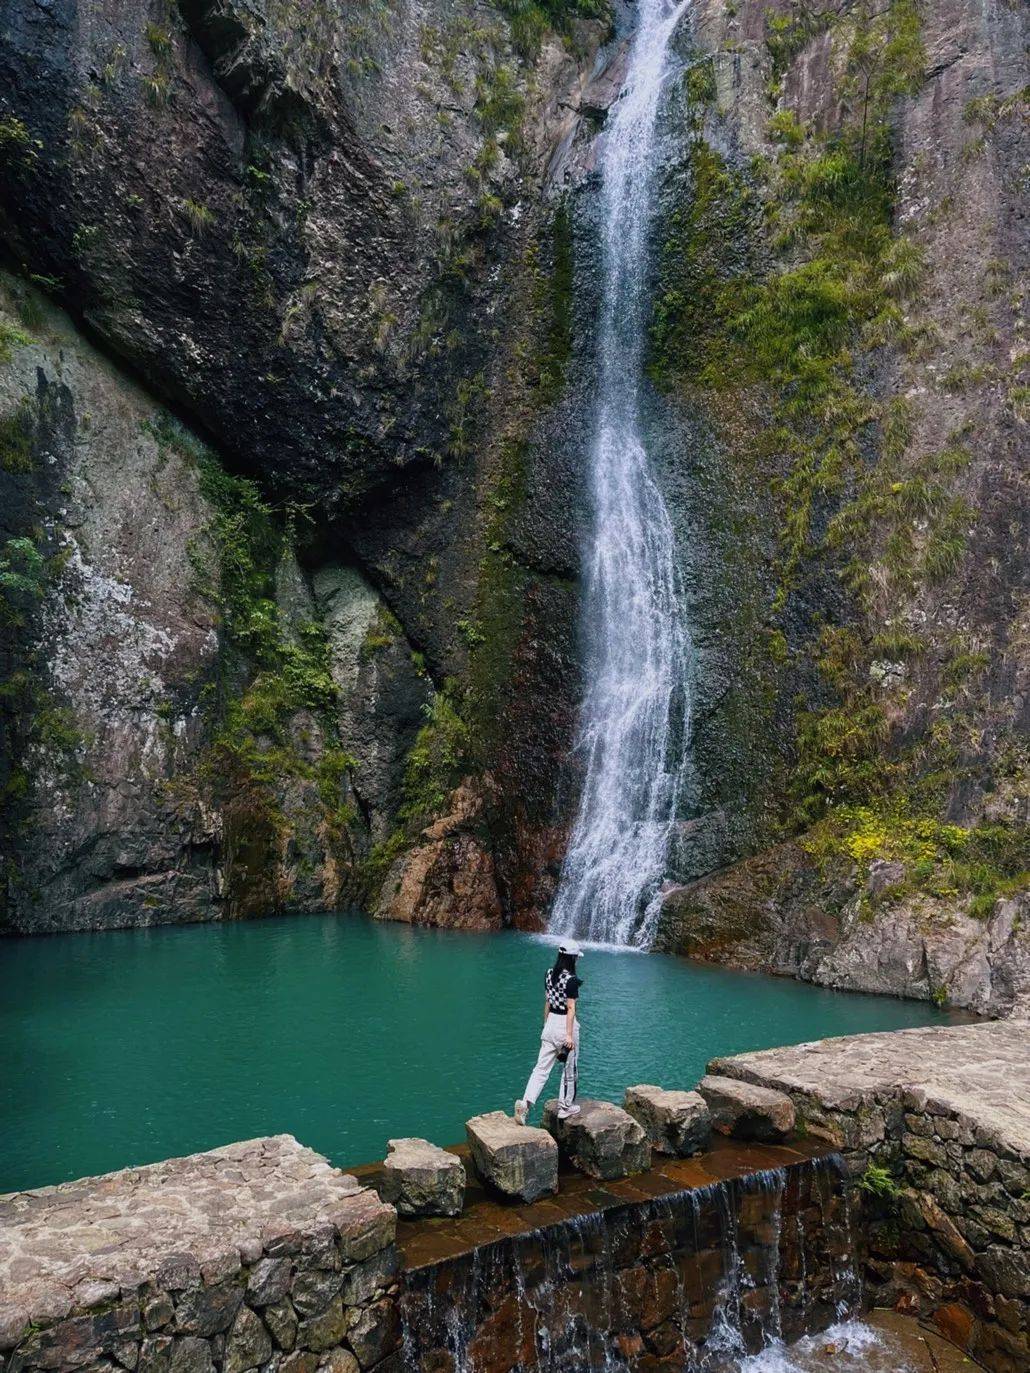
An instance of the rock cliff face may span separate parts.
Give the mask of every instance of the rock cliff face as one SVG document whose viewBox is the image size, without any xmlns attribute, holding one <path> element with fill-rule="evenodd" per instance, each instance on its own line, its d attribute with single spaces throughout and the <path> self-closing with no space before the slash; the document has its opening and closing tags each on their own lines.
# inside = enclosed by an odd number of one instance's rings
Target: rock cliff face
<svg viewBox="0 0 1030 1373">
<path fill-rule="evenodd" d="M 925 997 L 1001 1014 L 1025 1002 L 1030 953 L 1027 937 L 1027 689 L 1026 310 L 1028 117 L 1025 13 L 1010 5 L 724 5 L 697 4 L 685 42 L 687 111 L 696 133 L 670 171 L 657 283 L 652 369 L 662 399 L 657 422 L 694 440 L 666 446 L 693 538 L 687 585 L 700 647 L 696 814 L 682 825 L 660 942 L 693 955 L 783 971 L 836 985 Z"/>
<path fill-rule="evenodd" d="M 563 204 L 544 195 L 548 159 L 573 143 L 606 21 L 524 7 L 515 22 L 491 5 L 185 3 L 106 13 L 70 1 L 45 8 L 18 5 L 5 18 L 0 61 L 3 242 L 16 273 L 5 298 L 4 482 L 13 493 L 3 567 L 11 641 L 4 700 L 9 723 L 7 920 L 19 929 L 49 929 L 201 918 L 364 900 L 392 915 L 448 922 L 457 899 L 468 923 L 488 926 L 542 909 L 560 852 L 562 778 L 575 706 L 576 444 L 561 416 L 574 380 L 573 229 Z M 24 283 L 29 278 L 66 303 L 79 324 L 145 383 L 149 396 L 70 332 Z"/>
<path fill-rule="evenodd" d="M 0 43 L 0 234 L 10 266 L 0 340 L 7 922 L 31 930 L 248 915 L 358 901 L 391 918 L 482 927 L 540 924 L 555 886 L 577 783 L 570 747 L 580 686 L 575 617 L 597 281 L 596 139 L 619 86 L 632 7 L 577 4 L 195 0 L 111 10 L 63 1 L 11 7 Z M 1027 814 L 1026 220 L 1026 12 L 1015 5 L 696 0 L 683 21 L 665 116 L 646 424 L 679 535 L 684 594 L 697 652 L 689 771 L 659 940 L 667 948 L 832 982 L 1007 1010 L 1026 983 Z M 35 289 L 64 303 L 72 326 Z"/>
</svg>

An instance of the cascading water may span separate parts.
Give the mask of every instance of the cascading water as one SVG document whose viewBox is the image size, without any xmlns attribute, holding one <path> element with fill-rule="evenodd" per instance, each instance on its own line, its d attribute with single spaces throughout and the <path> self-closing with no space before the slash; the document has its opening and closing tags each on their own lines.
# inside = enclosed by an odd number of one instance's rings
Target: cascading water
<svg viewBox="0 0 1030 1373">
<path fill-rule="evenodd" d="M 677 596 L 673 527 L 645 451 L 641 413 L 648 245 L 656 154 L 656 123 L 671 37 L 688 0 L 640 0 L 638 25 L 631 50 L 625 87 L 611 114 L 602 153 L 604 293 L 600 326 L 597 414 L 591 464 L 593 523 L 587 559 L 584 610 L 587 683 L 576 748 L 586 764 L 584 787 L 551 921 L 551 932 L 618 944 L 647 942 L 678 799 L 681 751 L 689 723 L 688 665 L 691 651 Z"/>
<path fill-rule="evenodd" d="M 845 1182 L 840 1159 L 832 1157 L 751 1174 L 558 1220 L 550 1219 L 540 1228 L 482 1244 L 456 1257 L 424 1262 L 402 1274 L 400 1307 L 405 1368 L 415 1373 L 445 1367 L 460 1373 L 621 1373 L 652 1366 L 653 1357 L 686 1373 L 741 1373 L 745 1370 L 796 1373 L 790 1344 L 812 1330 L 852 1317 L 860 1304 L 860 1290 L 852 1290 L 837 1253 L 850 1252 L 851 1234 L 840 1230 Z M 849 1343 L 862 1338 L 862 1328 L 852 1323 Z M 837 1372 L 825 1359 L 820 1373 Z M 853 1373 L 845 1361 L 839 1373 Z"/>
</svg>

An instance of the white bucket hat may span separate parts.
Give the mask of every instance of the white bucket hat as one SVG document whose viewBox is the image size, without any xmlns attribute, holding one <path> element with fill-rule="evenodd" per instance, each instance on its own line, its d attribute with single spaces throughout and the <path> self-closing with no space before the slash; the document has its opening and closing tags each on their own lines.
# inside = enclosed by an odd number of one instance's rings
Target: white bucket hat
<svg viewBox="0 0 1030 1373">
<path fill-rule="evenodd" d="M 561 942 L 559 946 L 559 952 L 574 957 L 578 957 L 582 955 L 582 949 L 579 943 L 572 939 L 568 939 Z"/>
</svg>

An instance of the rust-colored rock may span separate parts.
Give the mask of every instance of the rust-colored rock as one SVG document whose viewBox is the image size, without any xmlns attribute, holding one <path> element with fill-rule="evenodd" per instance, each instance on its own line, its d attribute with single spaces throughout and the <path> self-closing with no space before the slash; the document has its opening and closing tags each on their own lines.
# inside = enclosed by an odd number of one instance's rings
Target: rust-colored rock
<svg viewBox="0 0 1030 1373">
<path fill-rule="evenodd" d="M 400 856 L 390 868 L 381 888 L 375 918 L 420 925 L 477 930 L 501 929 L 504 921 L 492 851 L 483 828 L 484 794 L 472 781 L 466 781 L 451 795 L 449 812 L 426 828 L 413 848 Z"/>
<path fill-rule="evenodd" d="M 975 1317 L 968 1307 L 958 1303 L 947 1303 L 937 1308 L 933 1315 L 933 1322 L 947 1339 L 964 1350 L 969 1348 L 975 1322 Z"/>
</svg>

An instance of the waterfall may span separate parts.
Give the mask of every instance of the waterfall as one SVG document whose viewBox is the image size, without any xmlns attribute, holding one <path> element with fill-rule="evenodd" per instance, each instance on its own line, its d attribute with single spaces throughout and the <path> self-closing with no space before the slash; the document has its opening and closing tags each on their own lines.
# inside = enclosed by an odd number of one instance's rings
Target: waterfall
<svg viewBox="0 0 1030 1373">
<path fill-rule="evenodd" d="M 647 263 L 655 164 L 657 112 L 668 65 L 668 44 L 688 0 L 640 0 L 638 25 L 631 48 L 625 87 L 610 115 L 601 158 L 604 290 L 599 336 L 599 371 L 590 477 L 592 526 L 585 568 L 584 621 L 587 684 L 576 746 L 585 770 L 583 791 L 552 915 L 551 932 L 619 944 L 647 942 L 678 799 L 681 751 L 690 721 L 687 682 L 690 646 L 677 599 L 674 531 L 646 452 L 641 415 L 644 342 L 647 324 Z"/>
<path fill-rule="evenodd" d="M 752 1368 L 795 1373 L 789 1345 L 806 1334 L 854 1315 L 862 1296 L 843 1271 L 850 1259 L 852 1236 L 842 1229 L 845 1183 L 841 1161 L 835 1155 L 674 1192 L 648 1200 L 625 1202 L 611 1196 L 608 1208 L 548 1222 L 539 1228 L 480 1244 L 458 1256 L 425 1262 L 402 1273 L 400 1307 L 405 1367 L 416 1373 L 447 1367 L 455 1373 L 616 1373 L 647 1366 L 652 1354 L 687 1373 L 741 1373 Z"/>
</svg>

